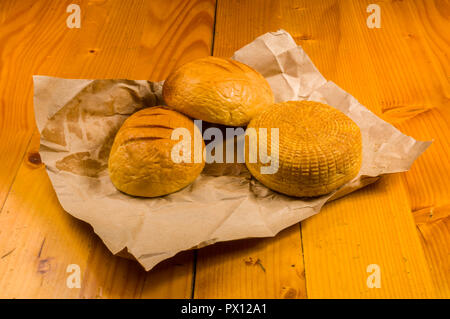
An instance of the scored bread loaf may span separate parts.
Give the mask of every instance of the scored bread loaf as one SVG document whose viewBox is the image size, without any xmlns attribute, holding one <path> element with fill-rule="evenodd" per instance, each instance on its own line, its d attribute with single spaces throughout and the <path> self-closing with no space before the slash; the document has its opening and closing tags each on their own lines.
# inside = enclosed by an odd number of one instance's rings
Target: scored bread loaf
<svg viewBox="0 0 450 319">
<path fill-rule="evenodd" d="M 193 118 L 209 122 L 233 126 L 246 125 L 255 116 L 275 101 L 272 91 L 268 83 L 263 76 L 249 66 L 231 59 L 212 57 L 207 57 L 195 60 L 182 66 L 169 75 L 163 86 L 163 98 L 168 106 Z"/>
<path fill-rule="evenodd" d="M 282 103 L 275 104 L 252 120 L 247 127 L 255 129 L 258 141 L 267 147 L 267 154 L 271 157 L 276 151 L 278 155 L 278 170 L 273 174 L 262 174 L 260 168 L 264 166 L 259 157 L 256 163 L 250 163 L 248 153 L 249 148 L 246 144 L 246 164 L 250 172 L 256 179 L 269 188 L 287 195 L 301 197 L 319 196 L 331 192 L 352 179 L 358 174 L 362 161 L 362 139 L 359 127 L 348 117 L 337 109 L 325 104 L 309 101 L 290 101 Z M 271 133 L 272 128 L 278 128 L 279 141 L 272 146 Z M 267 128 L 267 138 L 261 138 L 259 128 Z M 258 144 L 259 149 L 262 144 Z"/>
<path fill-rule="evenodd" d="M 117 133 L 111 150 L 108 165 L 110 179 L 117 189 L 132 196 L 153 197 L 165 195 L 179 190 L 192 183 L 200 174 L 205 164 L 202 158 L 200 163 L 194 163 L 194 138 L 195 130 L 201 136 L 199 130 L 189 118 L 182 114 L 162 106 L 158 106 L 141 110 L 130 116 L 124 123 Z M 180 141 L 171 139 L 172 131 L 177 128 L 185 128 L 190 132 L 191 158 L 190 164 L 184 162 L 178 163 L 172 160 L 172 148 Z M 204 147 L 203 139 L 201 139 L 202 147 Z"/>
</svg>

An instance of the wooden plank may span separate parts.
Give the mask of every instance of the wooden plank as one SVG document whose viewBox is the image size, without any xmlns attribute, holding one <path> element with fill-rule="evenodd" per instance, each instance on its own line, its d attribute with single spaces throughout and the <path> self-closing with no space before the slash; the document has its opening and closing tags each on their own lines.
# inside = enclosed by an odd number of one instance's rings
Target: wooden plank
<svg viewBox="0 0 450 319">
<path fill-rule="evenodd" d="M 32 75 L 37 74 L 73 78 L 123 78 L 161 80 L 165 78 L 173 68 L 193 59 L 210 54 L 214 16 L 214 0 L 178 1 L 90 1 L 86 0 L 79 2 L 82 18 L 82 28 L 69 30 L 66 26 L 66 9 L 71 1 L 4 1 L 0 2 L 0 56 L 0 138 L 0 161 L 4 163 L 0 169 L 0 208 L 12 181 L 12 171 L 17 171 L 20 159 L 24 153 L 24 144 L 28 143 L 35 127 L 32 99 Z M 18 143 L 11 143 L 7 141 L 17 140 L 17 131 L 23 131 L 25 141 Z"/>
<path fill-rule="evenodd" d="M 172 70 L 185 63 L 199 57 L 210 55 L 212 47 L 215 5 L 215 0 L 179 1 L 146 1 L 147 10 L 146 20 L 142 34 L 136 65 L 137 65 L 133 72 L 134 79 L 151 79 L 154 81 L 164 80 Z"/>
<path fill-rule="evenodd" d="M 0 69 L 0 133 L 0 161 L 5 164 L 0 167 L 0 208 L 7 194 L 35 127 L 32 97 L 33 92 L 32 75 L 39 74 L 73 78 L 112 77 L 123 77 L 129 69 L 134 67 L 138 53 L 136 50 L 113 55 L 113 58 L 103 57 L 104 52 L 117 52 L 115 48 L 100 52 L 94 46 L 100 35 L 106 36 L 103 43 L 122 43 L 126 48 L 132 43 L 139 42 L 140 36 L 139 29 L 134 27 L 142 23 L 143 16 L 138 15 L 139 19 L 132 19 L 126 14 L 117 14 L 118 10 L 136 15 L 143 8 L 143 1 L 135 2 L 131 10 L 125 10 L 127 4 L 123 2 L 121 8 L 119 3 L 96 3 L 85 1 L 79 3 L 82 10 L 82 29 L 70 29 L 66 27 L 66 9 L 71 1 L 2 1 L 0 7 L 1 14 L 0 45 L 1 62 Z M 97 21 L 106 20 L 108 12 L 112 13 L 108 23 L 99 24 Z M 119 32 L 122 25 L 127 33 Z M 129 32 L 132 28 L 137 29 L 136 33 Z"/>
<path fill-rule="evenodd" d="M 448 1 L 382 2 L 382 29 L 368 29 L 365 25 L 367 0 L 359 2 L 269 1 L 249 2 L 219 1 L 215 55 L 226 56 L 264 32 L 284 28 L 293 34 L 325 76 L 350 92 L 373 111 L 393 123 L 406 133 L 420 139 L 436 139 L 434 144 L 418 161 L 408 173 L 384 179 L 379 183 L 330 205 L 323 213 L 304 223 L 303 228 L 305 262 L 309 297 L 393 297 L 434 296 L 436 287 L 439 296 L 448 297 L 448 185 L 448 122 L 448 35 L 444 34 L 448 27 Z M 168 2 L 165 8 L 153 3 L 133 2 L 133 6 L 116 2 L 81 2 L 81 7 L 90 6 L 85 18 L 91 32 L 64 32 L 65 8 L 70 2 L 48 2 L 2 1 L 0 5 L 0 53 L 2 57 L 0 71 L 0 160 L 5 163 L 0 170 L 0 197 L 7 194 L 23 156 L 36 150 L 35 141 L 24 154 L 34 124 L 31 105 L 31 74 L 46 74 L 71 77 L 125 77 L 163 79 L 170 68 L 156 62 L 163 58 L 169 67 L 207 53 L 214 7 L 210 2 L 196 1 L 193 8 L 185 3 Z M 39 169 L 24 161 L 1 215 L 0 255 L 0 293 L 11 292 L 8 296 L 80 296 L 85 297 L 138 296 L 141 288 L 144 296 L 188 296 L 190 252 L 181 257 L 188 262 L 160 267 L 167 276 L 152 271 L 142 288 L 142 278 L 133 263 L 111 256 L 87 227 L 56 208 L 55 198 L 48 181 Z M 294 226 L 290 232 L 269 240 L 266 246 L 252 245 L 253 240 L 220 244 L 199 251 L 196 296 L 236 296 L 227 280 L 250 278 L 259 284 L 251 288 L 251 282 L 238 282 L 241 296 L 268 296 L 287 297 L 278 288 L 282 286 L 297 289 L 296 298 L 305 296 L 305 289 L 284 260 L 297 260 L 299 252 L 298 234 Z M 75 262 L 68 256 L 81 256 L 83 287 L 78 293 L 63 286 L 66 278 L 65 265 Z M 367 263 L 377 263 L 381 266 L 382 288 L 368 290 L 365 284 Z M 262 266 L 271 268 L 270 278 L 260 273 L 259 263 L 254 267 L 241 261 L 247 257 L 260 258 Z M 417 223 L 425 253 L 420 250 L 420 241 L 414 235 L 414 220 L 407 217 L 412 210 Z M 143 23 L 135 10 L 131 10 L 127 19 L 121 22 L 121 11 L 129 11 L 130 7 L 139 8 L 146 18 Z M 221 254 L 206 254 L 215 247 L 224 252 L 226 267 L 219 264 Z M 431 269 L 432 284 L 425 262 L 425 257 Z M 33 264 L 37 256 L 44 256 L 47 247 L 46 257 Z M 134 38 L 129 43 L 123 29 Z M 175 47 L 182 47 L 183 53 L 175 52 Z M 89 274 L 84 272 L 86 268 L 96 269 Z M 117 275 L 121 283 L 111 282 Z M 271 249 L 281 241 L 280 248 Z M 33 185 L 41 185 L 45 192 Z M 70 221 L 60 219 L 65 215 Z"/>
<path fill-rule="evenodd" d="M 398 175 L 383 178 L 378 182 L 353 194 L 344 200 L 338 200 L 325 206 L 322 212 L 302 223 L 302 230 L 308 297 L 313 298 L 426 298 L 435 297 L 435 291 L 408 204 L 407 194 Z M 373 270 L 368 272 L 368 266 L 374 264 L 380 268 L 381 288 L 369 288 L 367 281 Z"/>
<path fill-rule="evenodd" d="M 31 138 L 31 131 L 26 129 L 18 130 L 16 120 L 19 116 L 20 112 L 16 108 L 19 104 L 28 103 L 23 100 L 17 103 L 17 99 L 22 99 L 31 95 L 24 92 L 23 87 L 20 87 L 20 92 L 12 87 L 19 87 L 20 81 L 11 85 L 15 78 L 20 74 L 21 68 L 15 68 L 16 74 L 12 76 L 14 70 L 7 70 L 13 68 L 16 63 L 14 56 L 20 53 L 14 54 L 14 48 L 17 44 L 19 39 L 16 39 L 18 33 L 22 33 L 21 37 L 24 38 L 24 29 L 27 23 L 25 19 L 18 18 L 25 16 L 24 7 L 13 1 L 1 1 L 0 6 L 0 101 L 0 160 L 2 164 L 0 168 L 0 213 L 1 213 L 6 199 L 27 149 Z M 11 254 L 15 249 L 8 249 L 8 245 L 1 244 L 0 254 L 4 259 Z M 9 41 L 13 44 L 9 47 L 8 45 Z M 27 116 L 23 114 L 22 118 Z M 26 5 L 23 1 L 21 4 Z"/>
<path fill-rule="evenodd" d="M 409 182 L 392 184 L 396 177 L 381 182 L 385 187 L 373 187 L 361 192 L 367 193 L 366 199 L 354 195 L 327 208 L 324 213 L 304 223 L 303 234 L 308 290 L 308 296 L 315 297 L 430 297 L 436 296 L 437 291 L 429 278 L 430 255 L 427 264 L 413 229 L 414 224 L 407 214 L 417 207 L 419 199 L 423 204 L 424 196 L 416 197 L 412 191 L 448 199 L 448 169 L 440 175 L 430 172 L 436 161 L 444 167 L 448 167 L 448 145 L 434 146 L 421 157 L 410 172 L 400 175 Z M 366 8 L 370 1 L 330 3 L 323 11 L 329 13 L 331 8 L 335 17 L 311 33 L 317 37 L 324 33 L 339 33 L 336 57 L 314 57 L 313 51 L 307 51 L 325 75 L 349 91 L 376 113 L 397 126 L 406 133 L 420 139 L 430 139 L 449 134 L 442 122 L 449 117 L 445 99 L 448 94 L 448 85 L 443 76 L 448 68 L 448 61 L 443 63 L 448 46 L 436 51 L 430 44 L 430 37 L 435 39 L 443 36 L 444 20 L 435 6 L 443 6 L 443 2 L 397 2 L 381 3 L 382 29 L 368 29 L 365 24 L 367 16 Z M 381 269 L 385 268 L 383 289 L 366 289 L 363 278 L 355 278 L 355 273 L 363 274 L 367 263 L 378 263 Z M 308 264 L 311 268 L 324 261 L 322 254 L 329 254 L 333 256 L 327 259 L 330 270 L 324 273 L 324 269 L 312 268 L 322 274 L 308 273 Z M 338 240 L 348 244 L 340 246 L 329 244 L 327 248 L 319 249 L 313 243 L 326 240 L 328 244 Z M 355 263 L 344 262 L 343 257 L 352 258 L 352 252 L 360 256 Z M 339 218 L 350 226 L 340 229 L 333 218 Z M 446 249 L 444 244 L 435 242 L 435 249 L 442 252 Z M 445 113 L 444 118 L 432 114 L 432 107 L 440 110 L 440 114 Z M 339 211 L 339 217 L 333 217 L 328 213 L 334 207 Z M 324 227 L 331 228 L 333 235 L 319 233 Z M 336 61 L 336 67 L 329 67 L 321 60 Z M 383 251 L 376 251 L 377 241 L 384 244 Z M 357 72 L 355 64 L 364 65 L 364 72 Z M 423 131 L 425 125 L 435 126 L 435 130 Z M 432 152 L 440 158 L 429 161 Z M 424 181 L 441 185 L 430 187 Z M 424 119 L 428 116 L 435 118 L 427 123 Z M 383 232 L 383 236 L 378 237 L 374 230 Z M 357 216 L 353 215 L 355 210 L 362 212 Z M 434 25 L 434 30 L 427 27 L 430 23 Z M 328 282 L 328 289 L 323 288 Z M 437 43 L 443 42 L 441 37 Z M 410 258 L 414 259 L 414 266 Z"/>
<path fill-rule="evenodd" d="M 38 136 L 35 134 L 27 156 L 20 169 L 0 217 L 1 230 L 0 237 L 0 294 L 2 298 L 136 298 L 144 297 L 175 298 L 187 298 L 191 296 L 192 266 L 192 252 L 187 252 L 159 265 L 152 272 L 147 272 L 134 261 L 112 255 L 93 231 L 89 225 L 72 217 L 61 208 L 47 175 L 44 165 L 40 163 L 37 153 L 39 145 Z M 66 281 L 71 272 L 67 272 L 67 267 L 72 264 L 80 266 L 81 288 L 68 288 Z"/>
<path fill-rule="evenodd" d="M 30 133 L 26 131 L 19 131 L 12 135 L 12 132 L 4 131 L 0 129 L 0 161 L 2 164 L 0 170 L 0 212 L 2 208 L 19 167 L 19 164 L 22 160 L 30 141 Z M 0 109 L 2 108 L 0 104 Z"/>
<path fill-rule="evenodd" d="M 299 225 L 294 225 L 273 238 L 241 240 L 228 243 L 221 243 L 199 250 L 196 265 L 196 276 L 194 294 L 195 298 L 306 298 L 306 288 Z M 291 31 L 298 26 L 294 20 L 282 19 L 280 15 L 287 3 L 282 1 L 218 1 L 217 6 L 213 56 L 230 57 L 235 51 L 263 33 L 284 28 Z"/>
<path fill-rule="evenodd" d="M 284 298 L 288 299 L 297 298 L 306 298 L 305 289 L 305 274 L 303 264 L 299 225 L 295 225 L 278 233 L 276 238 L 251 239 L 220 243 L 200 249 L 197 256 L 194 298 Z"/>
<path fill-rule="evenodd" d="M 383 115 L 405 133 L 421 140 L 434 140 L 433 145 L 427 151 L 403 177 L 409 196 L 411 209 L 414 215 L 431 272 L 439 296 L 445 298 L 450 297 L 450 259 L 448 255 L 449 238 L 450 234 L 448 228 L 450 197 L 450 189 L 448 181 L 450 180 L 450 141 L 448 137 L 450 130 L 450 83 L 447 78 L 450 71 L 450 63 L 448 56 L 450 49 L 450 36 L 447 31 L 450 27 L 448 15 L 450 8 L 448 1 L 414 1 L 416 2 L 395 3 L 383 9 L 390 17 L 395 17 L 396 28 L 393 24 L 394 19 L 387 19 L 386 34 L 382 34 L 370 44 L 386 42 L 386 38 L 395 45 L 389 47 L 392 54 L 385 54 L 383 59 L 373 59 L 375 69 L 388 69 L 399 68 L 402 72 L 391 72 L 383 74 L 380 89 L 387 94 L 397 96 L 394 103 L 385 103 L 393 97 L 379 101 Z M 431 218 L 423 218 L 428 214 Z"/>
<path fill-rule="evenodd" d="M 17 131 L 22 131 L 31 136 L 34 129 L 31 74 L 40 74 L 77 78 L 137 78 L 158 80 L 165 77 L 173 67 L 198 57 L 210 54 L 215 5 L 213 1 L 116 1 L 81 1 L 82 29 L 67 29 L 64 24 L 68 14 L 64 11 L 71 1 L 9 2 L 3 8 L 9 13 L 0 10 L 0 20 L 2 27 L 0 50 L 5 58 L 1 72 L 1 96 L 7 99 L 0 109 L 1 113 L 2 147 L 8 137 L 21 145 L 25 160 L 16 162 L 18 169 L 17 177 L 13 172 L 3 174 L 10 180 L 2 179 L 0 185 L 14 181 L 4 204 L 0 216 L 0 297 L 61 298 L 111 298 L 186 298 L 191 296 L 192 290 L 193 252 L 185 252 L 159 265 L 152 271 L 146 272 L 134 261 L 112 256 L 89 226 L 65 213 L 60 206 L 43 165 L 37 155 L 39 144 L 38 134 L 34 134 L 29 148 L 26 143 L 13 138 Z M 66 271 L 69 264 L 78 264 L 81 270 L 81 289 L 69 289 L 65 283 L 69 275 Z"/>
<path fill-rule="evenodd" d="M 422 140 L 435 140 L 430 148 L 414 165 L 411 170 L 402 176 L 408 191 L 411 209 L 413 213 L 427 260 L 429 264 L 433 280 L 440 298 L 450 298 L 450 260 L 449 256 L 450 238 L 449 222 L 450 218 L 450 189 L 449 185 L 450 175 L 450 142 L 448 137 L 450 118 L 450 105 L 446 105 L 446 110 L 439 111 L 445 106 L 434 103 L 435 107 L 426 112 L 399 124 L 400 129 L 408 134 L 413 135 Z"/>
<path fill-rule="evenodd" d="M 445 17 L 448 7 L 445 1 L 429 2 L 381 2 L 382 29 L 369 29 L 366 24 L 368 1 L 351 2 L 345 1 L 268 1 L 219 1 L 217 10 L 214 55 L 230 56 L 234 51 L 264 32 L 286 29 L 305 50 L 325 77 L 335 82 L 353 95 L 371 110 L 414 137 L 428 139 L 447 135 L 448 111 L 448 58 L 448 42 L 443 33 L 448 27 Z M 442 138 L 437 148 L 432 147 L 410 172 L 383 179 L 377 184 L 331 204 L 320 214 L 301 224 L 308 297 L 434 297 L 437 292 L 430 275 L 431 253 L 424 254 L 411 213 L 419 204 L 411 205 L 413 195 L 421 193 L 420 198 L 438 196 L 444 205 L 448 197 L 448 138 Z M 206 295 L 203 289 L 225 295 L 233 293 L 223 283 L 236 277 L 231 272 L 218 268 L 208 269 L 208 258 L 198 255 L 197 266 L 196 296 Z M 368 289 L 366 268 L 370 264 L 379 264 L 383 273 L 381 289 Z M 211 277 L 211 272 L 224 279 L 220 282 L 198 285 L 203 275 Z M 429 175 L 430 169 L 424 169 L 430 156 L 438 156 L 432 163 L 436 165 L 435 172 Z M 428 123 L 420 121 L 425 114 L 433 114 L 430 105 L 439 110 Z M 447 246 L 438 243 L 436 237 L 432 248 L 443 255 Z M 423 125 L 431 125 L 433 129 L 419 132 Z M 439 181 L 432 188 L 426 187 L 434 180 Z M 445 172 L 440 177 L 438 167 L 444 167 Z M 407 124 L 416 121 L 421 124 Z M 263 247 L 253 253 L 263 251 Z M 247 283 L 239 283 L 240 288 Z"/>
<path fill-rule="evenodd" d="M 434 284 L 437 289 L 438 297 L 447 299 L 450 295 L 450 265 L 449 258 L 450 236 L 450 205 L 438 207 L 427 207 L 421 210 L 414 212 L 415 221 L 420 234 L 421 242 L 424 248 L 425 254 L 431 268 L 431 272 Z"/>
</svg>

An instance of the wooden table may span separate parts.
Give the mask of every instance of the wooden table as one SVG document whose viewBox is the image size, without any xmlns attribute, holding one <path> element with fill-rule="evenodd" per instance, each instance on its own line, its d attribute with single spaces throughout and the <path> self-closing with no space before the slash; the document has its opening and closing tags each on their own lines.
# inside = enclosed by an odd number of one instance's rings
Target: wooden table
<svg viewBox="0 0 450 319">
<path fill-rule="evenodd" d="M 13 298 L 259 298 L 413 298 L 450 298 L 449 224 L 450 202 L 450 58 L 450 2 L 445 0 L 427 1 L 362 1 L 176 0 L 69 0 L 63 1 L 1 0 L 0 8 L 0 297 Z M 39 137 L 34 123 L 32 75 L 37 74 L 73 78 L 120 78 L 162 80 L 176 67 L 195 58 L 212 54 L 227 57 L 262 33 L 286 29 L 305 50 L 325 77 L 333 81 L 356 97 L 361 103 L 408 135 L 420 140 L 434 140 L 433 144 L 415 163 L 409 172 L 384 177 L 372 185 L 327 205 L 320 214 L 285 230 L 273 238 L 243 240 L 218 244 L 194 251 L 186 251 L 146 272 L 135 262 L 112 255 L 88 225 L 65 213 L 59 203 L 38 155 Z M 81 28 L 67 28 L 67 5 L 77 3 L 81 9 Z M 370 14 L 366 10 L 369 3 L 378 3 L 381 10 L 381 28 L 368 28 L 366 21 Z M 66 284 L 69 264 L 78 264 L 81 271 L 81 288 L 68 288 Z M 367 282 L 371 263 L 380 267 L 381 288 L 369 288 Z"/>
</svg>

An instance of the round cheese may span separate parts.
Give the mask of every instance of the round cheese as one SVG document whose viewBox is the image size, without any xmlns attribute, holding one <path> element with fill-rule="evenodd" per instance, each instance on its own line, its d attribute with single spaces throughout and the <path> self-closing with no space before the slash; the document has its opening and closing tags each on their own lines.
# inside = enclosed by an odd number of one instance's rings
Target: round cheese
<svg viewBox="0 0 450 319">
<path fill-rule="evenodd" d="M 266 159 L 261 160 L 260 156 L 251 163 L 248 151 L 252 149 L 246 144 L 246 164 L 250 172 L 256 179 L 269 188 L 278 192 L 292 196 L 303 197 L 318 196 L 331 192 L 354 178 L 359 172 L 362 161 L 362 139 L 359 127 L 348 117 L 337 109 L 325 104 L 309 101 L 290 101 L 273 105 L 255 118 L 250 122 L 247 129 L 256 131 L 258 143 L 258 149 L 266 147 L 271 160 L 276 161 L 277 169 L 274 173 L 261 174 L 261 168 L 268 165 Z M 278 129 L 278 140 L 272 141 L 272 135 Z M 262 134 L 261 128 L 267 130 L 267 137 Z"/>
</svg>

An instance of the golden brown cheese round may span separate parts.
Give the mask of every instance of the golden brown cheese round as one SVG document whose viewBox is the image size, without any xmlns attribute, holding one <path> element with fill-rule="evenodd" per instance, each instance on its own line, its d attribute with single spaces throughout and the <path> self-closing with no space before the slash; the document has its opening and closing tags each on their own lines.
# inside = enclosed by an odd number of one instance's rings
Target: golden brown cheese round
<svg viewBox="0 0 450 319">
<path fill-rule="evenodd" d="M 263 184 L 269 188 L 287 195 L 301 197 L 319 196 L 331 192 L 354 178 L 359 172 L 362 161 L 362 139 L 359 127 L 348 117 L 337 109 L 325 104 L 309 101 L 291 101 L 273 105 L 250 122 L 248 128 L 256 129 L 256 136 L 267 148 L 267 153 L 270 157 L 272 152 L 278 152 L 278 170 L 273 174 L 262 174 L 260 168 L 269 165 L 261 163 L 259 156 L 256 163 L 250 163 L 248 154 L 249 144 L 246 145 L 246 165 L 253 176 Z M 271 128 L 278 128 L 279 141 L 271 146 Z M 267 138 L 260 138 L 260 128 L 267 128 Z"/>
<path fill-rule="evenodd" d="M 180 67 L 168 77 L 163 86 L 163 98 L 170 107 L 191 117 L 209 122 L 234 126 L 246 125 L 256 115 L 273 103 L 274 99 L 272 91 L 268 83 L 262 75 L 245 64 L 229 59 L 213 57 L 207 57 L 195 60 Z"/>
<path fill-rule="evenodd" d="M 116 188 L 123 192 L 133 196 L 152 197 L 160 196 L 175 192 L 192 183 L 200 174 L 205 164 L 202 157 L 200 163 L 194 163 L 194 136 L 195 130 L 200 137 L 202 149 L 204 144 L 201 134 L 193 121 L 184 115 L 164 107 L 153 107 L 141 110 L 130 116 L 124 123 L 116 135 L 110 154 L 108 165 L 110 177 Z M 175 163 L 172 158 L 172 148 L 180 141 L 171 139 L 172 131 L 177 128 L 185 128 L 190 132 L 191 142 L 191 163 Z"/>
</svg>

